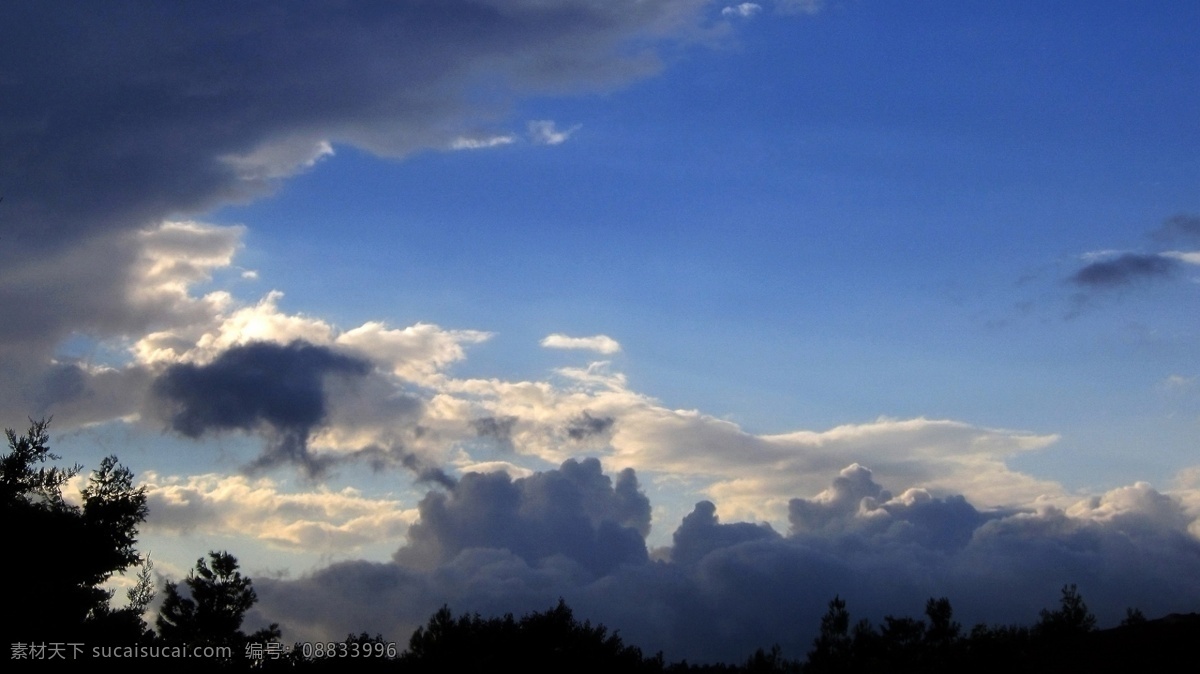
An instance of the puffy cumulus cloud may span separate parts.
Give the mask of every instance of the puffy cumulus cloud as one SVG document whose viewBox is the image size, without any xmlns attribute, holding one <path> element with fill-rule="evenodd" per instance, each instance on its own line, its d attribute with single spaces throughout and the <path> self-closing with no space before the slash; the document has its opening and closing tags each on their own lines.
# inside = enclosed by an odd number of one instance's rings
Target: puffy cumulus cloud
<svg viewBox="0 0 1200 674">
<path fill-rule="evenodd" d="M 399 543 L 408 527 L 417 517 L 416 509 L 405 509 L 399 501 L 385 499 L 370 499 L 349 488 L 334 492 L 324 488 L 308 492 L 284 492 L 273 480 L 208 474 L 185 477 L 166 476 L 149 471 L 142 476 L 141 485 L 146 489 L 149 514 L 145 527 L 151 533 L 185 534 L 194 532 L 224 535 L 247 535 L 277 547 L 323 553 L 349 551 L 364 545 L 393 540 Z"/>
<path fill-rule="evenodd" d="M 696 504 L 693 511 L 685 517 L 673 535 L 673 543 L 670 549 L 670 560 L 676 563 L 690 565 L 697 563 L 713 551 L 734 546 L 746 542 L 779 539 L 779 534 L 768 524 L 756 524 L 744 522 L 725 524 L 720 523 L 716 511 L 716 507 L 711 501 L 703 501 Z"/>
<path fill-rule="evenodd" d="M 1006 459 L 1047 446 L 1055 437 L 927 419 L 889 420 L 780 435 L 755 435 L 730 422 L 690 410 L 674 410 L 630 388 L 627 379 L 605 362 L 556 370 L 551 382 L 454 378 L 448 368 L 466 357 L 466 347 L 489 339 L 490 332 L 446 329 L 428 323 L 397 329 L 375 321 L 345 331 L 319 318 L 281 311 L 277 291 L 244 305 L 225 292 L 195 293 L 196 285 L 231 267 L 242 231 L 190 222 L 170 222 L 130 235 L 136 263 L 129 266 L 120 306 L 159 306 L 122 325 L 131 330 L 131 362 L 125 367 L 61 361 L 30 370 L 19 409 L 67 410 L 69 423 L 89 423 L 150 412 L 180 433 L 197 436 L 213 431 L 257 432 L 265 436 L 268 446 L 256 465 L 296 464 L 314 474 L 339 461 L 360 460 L 380 469 L 393 466 L 413 471 L 420 480 L 452 487 L 451 466 L 461 469 L 497 458 L 475 454 L 481 438 L 510 451 L 503 460 L 525 470 L 563 462 L 583 450 L 660 478 L 682 478 L 733 516 L 785 525 L 793 495 L 820 491 L 823 481 L 850 462 L 869 463 L 882 486 L 909 485 L 938 494 L 959 493 L 984 506 L 1029 503 L 1041 496 L 1062 497 L 1061 487 L 1008 469 Z M 560 337 L 569 344 L 604 348 L 606 337 Z M 225 400 L 200 396 L 201 390 L 226 394 Z M 278 369 L 257 366 L 274 361 Z"/>
<path fill-rule="evenodd" d="M 913 542 L 932 550 L 944 550 L 960 548 L 970 540 L 975 530 L 984 522 L 1000 514 L 982 514 L 960 495 L 936 499 L 925 489 L 911 488 L 895 498 L 874 481 L 872 471 L 858 464 L 853 464 L 840 472 L 831 486 L 812 499 L 794 498 L 789 503 L 790 532 L 794 537 L 818 533 L 842 533 L 853 532 L 859 535 L 881 536 Z"/>
<path fill-rule="evenodd" d="M 1192 466 L 1180 470 L 1175 476 L 1173 482 L 1174 489 L 1169 493 L 1179 500 L 1191 522 L 1189 529 L 1193 536 L 1200 538 L 1200 466 Z"/>
<path fill-rule="evenodd" d="M 621 346 L 617 341 L 606 335 L 597 335 L 589 337 L 570 337 L 556 332 L 544 338 L 540 343 L 544 348 L 589 350 L 604 354 L 612 354 L 621 351 Z"/>
<path fill-rule="evenodd" d="M 541 461 L 560 463 L 582 450 L 662 479 L 681 478 L 736 517 L 787 525 L 788 502 L 796 493 L 816 493 L 841 467 L 853 462 L 873 465 L 876 480 L 889 487 L 900 484 L 928 490 L 932 494 L 958 493 L 989 507 L 1031 503 L 1040 498 L 1063 498 L 1063 487 L 1008 468 L 1011 457 L 1050 446 L 1058 436 L 980 427 L 950 420 L 884 419 L 823 430 L 764 436 L 750 433 L 734 423 L 692 410 L 672 410 L 653 398 L 631 390 L 624 376 L 602 361 L 583 368 L 560 368 L 557 381 L 506 381 L 494 379 L 443 379 L 425 407 L 421 423 L 426 432 L 421 441 L 462 445 L 483 437 L 512 452 L 505 460 L 530 467 Z M 457 465 L 468 465 L 480 459 L 453 459 Z"/>
<path fill-rule="evenodd" d="M 1144 531 L 1148 530 L 1175 531 L 1186 529 L 1196 518 L 1186 512 L 1184 505 L 1179 499 L 1159 492 L 1146 482 L 1138 482 L 1131 486 L 1118 488 L 1099 496 L 1095 496 L 1077 503 L 1066 510 L 1067 514 L 1077 519 L 1106 523 L 1131 531 Z"/>
<path fill-rule="evenodd" d="M 514 479 L 504 472 L 468 473 L 447 492 L 431 492 L 419 503 L 420 519 L 410 530 L 408 544 L 397 552 L 396 560 L 403 565 L 425 567 L 446 563 L 464 551 L 475 548 L 495 548 L 507 550 L 533 565 L 553 557 L 564 557 L 599 575 L 620 565 L 643 562 L 648 558 L 644 540 L 650 525 L 650 501 L 640 492 L 633 470 L 621 472 L 615 483 L 602 473 L 599 461 L 592 459 L 582 461 L 568 460 L 557 470 Z"/>
<path fill-rule="evenodd" d="M 53 358 L 41 363 L 18 350 L 6 352 L 13 365 L 0 399 L 8 416 L 54 415 L 61 429 L 113 420 L 165 422 L 169 428 L 192 438 L 219 431 L 255 432 L 266 436 L 267 449 L 254 466 L 293 463 L 315 475 L 334 462 L 361 459 L 376 467 L 399 466 L 413 470 L 419 478 L 445 484 L 449 479 L 438 467 L 469 428 L 467 418 L 477 411 L 463 405 L 442 405 L 427 434 L 420 424 L 423 401 L 409 386 L 434 385 L 445 378 L 442 370 L 465 357 L 464 346 L 488 339 L 489 332 L 445 330 L 427 323 L 396 330 L 374 321 L 344 332 L 320 318 L 284 312 L 277 306 L 282 293 L 271 291 L 254 304 L 242 304 L 222 290 L 197 295 L 195 285 L 210 281 L 217 272 L 230 269 L 244 229 L 191 222 L 167 222 L 127 237 L 135 258 L 122 285 L 124 314 L 119 328 L 128 338 L 96 343 L 113 353 L 104 365 L 79 359 Z"/>
<path fill-rule="evenodd" d="M 208 363 L 228 349 L 253 343 L 285 344 L 297 341 L 326 345 L 332 341 L 335 332 L 333 326 L 322 320 L 301 315 L 283 313 L 278 307 L 278 302 L 283 296 L 283 292 L 271 291 L 254 305 L 237 306 L 228 295 L 224 295 L 224 302 L 207 315 L 195 321 L 176 324 L 146 335 L 135 342 L 131 350 L 139 363 L 154 366 L 162 366 L 182 362 Z"/>
<path fill-rule="evenodd" d="M 706 494 L 736 516 L 779 523 L 786 515 L 791 495 L 819 491 L 824 481 L 848 462 L 870 463 L 884 484 L 904 484 L 940 492 L 960 493 L 989 506 L 1029 503 L 1040 497 L 1057 497 L 1063 494 L 1061 486 L 1010 469 L 1005 462 L 1014 455 L 1047 447 L 1057 436 L 976 427 L 962 422 L 923 419 L 897 420 L 883 418 L 870 423 L 846 425 L 823 431 L 807 431 L 761 436 L 748 433 L 734 423 L 691 411 L 673 411 L 645 403 L 618 416 L 611 442 L 616 458 L 643 469 L 708 478 Z"/>
<path fill-rule="evenodd" d="M 1061 509 L 981 510 L 956 493 L 940 498 L 906 484 L 900 496 L 890 496 L 863 465 L 846 466 L 823 492 L 795 499 L 797 519 L 786 537 L 765 524 L 720 521 L 715 504 L 703 501 L 677 525 L 670 549 L 650 560 L 633 530 L 650 512 L 630 471 L 611 484 L 592 460 L 514 480 L 503 474 L 465 476 L 455 489 L 432 492 L 420 505 L 420 517 L 392 563 L 344 562 L 295 580 L 256 582 L 263 615 L 282 624 L 288 638 L 326 638 L 364 629 L 401 640 L 445 602 L 457 610 L 495 614 L 541 609 L 563 596 L 580 616 L 619 629 L 626 640 L 675 659 L 738 661 L 764 643 L 779 642 L 787 655 L 798 656 L 807 651 L 829 599 L 837 593 L 847 600 L 853 616 L 878 621 L 885 615 L 918 615 L 929 596 L 948 596 L 961 623 L 1032 623 L 1040 609 L 1055 606 L 1061 585 L 1076 581 L 1102 623 L 1113 624 L 1133 605 L 1152 615 L 1193 609 L 1200 596 L 1200 541 L 1187 532 L 1179 500 L 1140 483 Z M 628 542 L 597 551 L 606 527 Z"/>
<path fill-rule="evenodd" d="M 856 463 L 843 470 L 834 480 L 832 486 L 819 494 L 813 500 L 793 499 L 789 504 L 789 518 L 793 532 L 818 531 L 835 526 L 841 528 L 848 519 L 878 511 L 880 502 L 891 500 L 891 494 L 873 481 L 871 471 Z"/>
<path fill-rule="evenodd" d="M 200 296 L 192 289 L 222 269 L 231 269 L 242 231 L 183 221 L 138 233 L 137 290 L 149 297 L 171 295 L 168 305 L 188 311 L 161 311 L 143 336 L 131 339 L 131 362 L 122 367 L 63 361 L 41 370 L 28 387 L 23 410 L 66 411 L 68 423 L 88 423 L 143 415 L 145 421 L 162 420 L 179 433 L 195 437 L 214 431 L 257 432 L 266 437 L 267 448 L 255 466 L 295 464 L 315 475 L 336 462 L 360 459 L 379 469 L 394 466 L 412 470 L 419 479 L 445 485 L 454 483 L 448 466 L 465 467 L 496 458 L 476 455 L 489 444 L 508 451 L 505 460 L 526 470 L 564 461 L 583 450 L 661 477 L 682 476 L 733 516 L 785 524 L 792 495 L 820 490 L 822 481 L 850 462 L 871 463 L 881 484 L 909 484 L 938 493 L 960 493 L 984 505 L 1027 503 L 1040 496 L 1061 496 L 1061 488 L 1008 469 L 1009 457 L 1047 446 L 1055 437 L 979 427 L 947 420 L 889 420 L 773 436 L 750 434 L 736 424 L 695 411 L 671 409 L 631 389 L 625 376 L 605 361 L 558 369 L 548 382 L 454 378 L 449 369 L 466 357 L 467 347 L 488 340 L 490 332 L 447 329 L 427 323 L 397 329 L 375 321 L 345 331 L 319 318 L 281 311 L 277 291 L 244 305 L 220 290 Z M 560 339 L 604 349 L 606 336 Z"/>
<path fill-rule="evenodd" d="M 367 355 L 402 378 L 420 384 L 435 383 L 435 377 L 447 366 L 465 357 L 463 345 L 484 342 L 492 337 L 492 333 L 473 330 L 444 330 L 436 325 L 421 323 L 402 329 L 391 329 L 379 322 L 368 322 L 363 325 L 340 334 L 335 341 L 339 344 L 351 347 Z"/>
</svg>

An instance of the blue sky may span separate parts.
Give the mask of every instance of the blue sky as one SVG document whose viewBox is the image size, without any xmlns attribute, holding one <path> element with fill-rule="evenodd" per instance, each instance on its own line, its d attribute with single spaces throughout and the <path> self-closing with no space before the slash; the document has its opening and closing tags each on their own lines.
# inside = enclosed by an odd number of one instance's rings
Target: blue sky
<svg viewBox="0 0 1200 674">
<path fill-rule="evenodd" d="M 785 1 L 728 5 L 698 1 L 502 3 L 463 0 L 434 8 L 404 2 L 370 17 L 304 5 L 153 8 L 135 3 L 73 14 L 17 4 L 4 24 L 42 27 L 4 40 L 0 145 L 0 304 L 19 321 L 0 330 L 4 425 L 52 413 L 58 451 L 89 466 L 113 451 L 143 479 L 152 498 L 142 543 L 174 578 L 209 547 L 229 548 L 261 582 L 262 618 L 279 621 L 293 638 L 410 629 L 444 601 L 479 610 L 528 610 L 563 595 L 669 656 L 732 657 L 759 633 L 745 625 L 722 642 L 683 618 L 650 620 L 618 602 L 639 587 L 690 587 L 721 610 L 746 611 L 764 599 L 713 590 L 698 569 L 745 546 L 789 569 L 830 553 L 827 579 L 857 585 L 869 611 L 916 612 L 887 602 L 923 592 L 961 596 L 973 619 L 1016 620 L 1053 600 L 1061 583 L 1092 581 L 1102 609 L 1183 610 L 1200 598 L 1200 578 L 1165 573 L 1200 556 L 1200 367 L 1200 88 L 1199 8 L 1189 3 L 913 3 Z M 571 483 L 597 537 L 604 521 L 637 532 L 644 552 L 611 567 L 562 570 L 589 554 L 569 536 L 540 547 L 433 518 L 435 505 L 489 512 L 469 522 L 511 520 L 480 494 L 511 488 L 545 507 L 566 508 L 544 484 Z M 1081 558 L 1053 559 L 1085 533 L 1175 546 L 1145 587 L 1121 587 Z M 317 597 L 382 574 L 401 574 L 406 612 L 373 614 L 342 592 L 326 621 L 287 597 L 297 591 Z M 974 538 L 937 552 L 950 588 L 927 587 L 895 537 L 924 521 L 950 531 L 968 521 Z M 788 618 L 816 616 L 836 589 L 803 581 L 799 570 L 778 573 L 767 583 L 815 600 Z M 504 556 L 511 594 L 495 590 L 481 551 Z M 873 593 L 861 574 L 886 566 L 904 591 Z M 612 490 L 587 491 L 593 465 L 562 462 L 598 457 Z M 55 47 L 82 25 L 107 26 L 66 53 Z M 1012 576 L 1030 578 L 1002 601 L 983 587 Z M 856 536 L 871 541 L 874 558 L 839 556 Z M 724 521 L 769 523 L 776 538 L 757 536 Z M 438 585 L 452 567 L 482 584 Z M 708 557 L 680 552 L 704 530 Z M 664 616 L 690 613 L 663 589 Z M 722 522 L 705 520 L 699 500 L 713 501 Z M 648 503 L 630 496 L 629 467 Z M 988 549 L 998 561 L 984 569 L 974 559 Z M 1124 552 L 1095 563 L 1120 570 Z M 957 519 L 962 497 L 977 515 Z"/>
<path fill-rule="evenodd" d="M 286 290 L 283 305 L 348 325 L 382 316 L 400 325 L 419 321 L 496 331 L 493 342 L 474 351 L 467 373 L 507 371 L 534 378 L 548 366 L 533 344 L 545 333 L 614 334 L 626 347 L 622 359 L 640 389 L 679 407 L 702 409 L 768 433 L 868 420 L 880 414 L 965 419 L 985 425 L 1070 433 L 1063 445 L 1093 445 L 1117 430 L 1122 445 L 1136 440 L 1176 409 L 1140 402 L 1171 375 L 1192 377 L 1196 319 L 1178 304 L 1196 296 L 1193 288 L 1134 288 L 1077 310 L 1068 278 L 1088 251 L 1151 248 L 1145 236 L 1169 216 L 1193 208 L 1197 186 L 1196 129 L 1180 112 L 1200 109 L 1183 21 L 1157 21 L 1132 7 L 987 12 L 932 6 L 923 12 L 851 5 L 828 8 L 817 17 L 753 16 L 715 46 L 674 51 L 664 73 L 616 91 L 526 101 L 495 126 L 497 134 L 521 130 L 522 119 L 550 118 L 577 131 L 562 145 L 546 147 L 523 141 L 475 152 L 425 152 L 398 162 L 345 148 L 264 200 L 219 212 L 219 223 L 253 223 L 246 251 L 287 251 L 256 262 L 264 283 Z M 1119 484 L 1128 470 L 1098 464 L 1082 484 Z M 1166 436 L 1190 450 L 1195 418 Z M 1139 329 L 1171 345 L 1130 344 Z M 1055 477 L 1078 483 L 1077 465 Z M 1170 474 L 1169 466 L 1154 466 L 1156 482 Z M 1107 430 L 1088 438 L 1101 417 Z"/>
</svg>

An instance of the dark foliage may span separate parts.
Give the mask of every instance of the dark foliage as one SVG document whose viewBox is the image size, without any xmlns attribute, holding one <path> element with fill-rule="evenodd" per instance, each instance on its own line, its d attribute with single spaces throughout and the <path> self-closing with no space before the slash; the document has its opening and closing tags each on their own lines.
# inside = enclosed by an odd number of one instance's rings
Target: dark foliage
<svg viewBox="0 0 1200 674">
<path fill-rule="evenodd" d="M 113 457 L 105 458 L 83 488 L 81 507 L 65 501 L 61 487 L 81 470 L 80 465 L 67 469 L 40 465 L 61 458 L 48 451 L 48 420 L 33 422 L 23 437 L 7 429 L 9 453 L 0 458 L 0 534 L 13 551 L 19 546 L 21 553 L 0 556 L 0 574 L 9 581 L 4 602 L 11 624 L 8 633 L 12 642 L 30 642 L 39 640 L 136 643 L 150 638 L 141 616 L 153 595 L 148 566 L 143 568 L 137 586 L 130 591 L 127 606 L 116 610 L 109 605 L 113 594 L 101 586 L 114 575 L 144 562 L 135 549 L 138 525 L 147 517 L 145 491 L 132 487 L 132 474 Z"/>
<path fill-rule="evenodd" d="M 1096 618 L 1089 610 L 1081 597 L 1075 584 L 1062 587 L 1062 594 L 1059 610 L 1053 611 L 1044 609 L 1040 613 L 1040 619 L 1033 629 L 1034 635 L 1042 638 L 1063 639 L 1093 631 L 1096 626 Z"/>
<path fill-rule="evenodd" d="M 557 606 L 544 612 L 529 613 L 517 621 L 511 613 L 499 618 L 484 619 L 477 614 L 455 618 L 448 607 L 444 607 L 412 635 L 408 649 L 401 662 L 414 672 L 488 672 L 512 670 L 527 671 L 616 672 L 659 672 L 663 667 L 661 656 L 646 658 L 638 648 L 625 645 L 617 634 L 609 634 L 605 627 L 575 620 L 571 610 L 561 599 Z"/>
<path fill-rule="evenodd" d="M 980 624 L 964 635 L 960 624 L 954 621 L 949 599 L 929 599 L 925 609 L 925 620 L 887 616 L 877 630 L 865 619 L 850 629 L 850 615 L 843 600 L 836 596 L 830 603 L 803 672 L 979 672 L 1159 671 L 1188 658 L 1200 636 L 1200 615 L 1174 616 L 1148 622 L 1137 609 L 1130 609 L 1122 626 L 1101 632 L 1095 631 L 1096 621 L 1074 584 L 1063 587 L 1058 610 L 1043 610 L 1037 623 L 1031 628 L 1020 626 L 991 626 Z"/>
<path fill-rule="evenodd" d="M 237 559 L 227 552 L 210 552 L 208 564 L 201 557 L 185 581 L 189 596 L 183 596 L 177 583 L 167 583 L 164 590 L 165 595 L 156 623 L 161 638 L 168 643 L 192 646 L 225 646 L 231 649 L 235 659 L 245 657 L 247 644 L 278 641 L 280 632 L 276 624 L 247 636 L 240 630 L 245 614 L 257 600 L 251 579 L 239 573 Z"/>
</svg>

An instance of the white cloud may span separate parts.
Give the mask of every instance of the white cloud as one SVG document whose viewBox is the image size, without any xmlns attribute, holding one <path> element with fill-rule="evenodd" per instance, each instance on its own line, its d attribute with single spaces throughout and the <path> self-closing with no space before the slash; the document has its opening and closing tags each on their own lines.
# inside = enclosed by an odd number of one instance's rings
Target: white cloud
<svg viewBox="0 0 1200 674">
<path fill-rule="evenodd" d="M 1177 260 L 1189 264 L 1196 265 L 1200 265 L 1200 251 L 1169 251 L 1161 253 L 1162 256 Z"/>
<path fill-rule="evenodd" d="M 730 16 L 749 17 L 753 16 L 761 11 L 762 7 L 756 3 L 744 2 L 737 5 L 729 6 L 722 9 L 721 14 L 724 16 Z"/>
<path fill-rule="evenodd" d="M 621 346 L 617 341 L 606 335 L 598 335 L 587 337 L 571 337 L 558 333 L 554 333 L 544 338 L 540 343 L 544 348 L 563 349 L 592 350 L 602 354 L 612 354 L 621 351 Z"/>
<path fill-rule="evenodd" d="M 1187 377 L 1177 374 L 1172 374 L 1160 382 L 1160 386 L 1168 390 L 1179 391 L 1185 390 L 1190 388 L 1196 383 L 1196 377 Z"/>
<path fill-rule="evenodd" d="M 336 343 L 356 349 L 382 364 L 401 378 L 420 383 L 430 383 L 435 375 L 449 365 L 465 358 L 463 345 L 480 343 L 492 338 L 492 333 L 473 330 L 445 330 L 436 325 L 421 323 L 402 329 L 391 329 L 379 322 L 368 322 L 363 325 L 343 333 L 337 337 Z"/>
<path fill-rule="evenodd" d="M 248 536 L 278 547 L 327 553 L 390 540 L 399 542 L 417 515 L 415 509 L 406 509 L 399 501 L 367 498 L 350 488 L 334 492 L 323 488 L 312 492 L 283 492 L 273 480 L 209 474 L 185 477 L 161 476 L 153 471 L 141 475 L 141 485 L 146 488 L 149 510 L 146 528 L 150 532 L 185 533 L 194 531 L 215 534 Z"/>
<path fill-rule="evenodd" d="M 219 158 L 234 169 L 242 180 L 257 181 L 286 178 L 313 167 L 321 160 L 335 154 L 333 147 L 329 141 L 300 138 L 292 140 L 269 142 L 263 144 L 250 153 L 239 155 L 225 155 Z"/>
<path fill-rule="evenodd" d="M 1147 482 L 1138 482 L 1133 485 L 1114 489 L 1102 495 L 1080 501 L 1066 510 L 1067 514 L 1074 518 L 1112 524 L 1144 531 L 1149 528 L 1181 531 L 1187 528 L 1194 518 L 1186 514 L 1179 500 L 1169 495 L 1158 492 Z"/>
<path fill-rule="evenodd" d="M 132 349 L 139 362 L 146 364 L 181 362 L 207 363 L 230 347 L 257 342 L 285 344 L 298 340 L 324 345 L 332 342 L 335 330 L 332 325 L 322 320 L 299 315 L 285 314 L 278 309 L 278 302 L 284 295 L 279 291 L 271 291 L 257 303 L 227 311 L 234 305 L 228 294 L 211 294 L 222 301 L 210 301 L 210 314 L 193 323 L 180 325 L 150 334 L 136 342 Z"/>
<path fill-rule="evenodd" d="M 537 144 L 548 145 L 557 145 L 562 143 L 582 127 L 578 124 L 564 130 L 557 129 L 554 120 L 535 120 L 528 122 L 528 134 L 531 141 Z"/>
<path fill-rule="evenodd" d="M 278 305 L 281 294 L 273 290 L 255 304 L 243 305 L 221 290 L 197 297 L 189 291 L 219 268 L 230 267 L 242 230 L 191 223 L 170 223 L 142 234 L 138 281 L 129 285 L 141 304 L 164 307 L 147 311 L 158 327 L 132 342 L 133 361 L 127 369 L 75 370 L 65 373 L 84 380 L 91 394 L 80 398 L 73 418 L 97 422 L 107 413 L 128 417 L 158 370 L 175 363 L 207 364 L 232 348 L 263 341 L 283 345 L 299 340 L 372 362 L 376 370 L 360 378 L 330 378 L 321 385 L 327 414 L 311 430 L 308 447 L 314 458 L 381 460 L 407 465 L 418 473 L 439 466 L 484 466 L 495 457 L 474 456 L 475 446 L 492 441 L 480 435 L 480 419 L 512 419 L 500 441 L 515 454 L 505 461 L 526 470 L 545 461 L 559 463 L 582 450 L 648 473 L 653 478 L 677 476 L 720 504 L 730 516 L 782 524 L 791 496 L 819 491 L 830 476 L 851 462 L 872 466 L 876 480 L 890 489 L 899 484 L 940 493 L 961 493 L 983 506 L 1012 506 L 1065 498 L 1062 486 L 1008 468 L 1009 458 L 1050 445 L 1057 436 L 984 428 L 953 420 L 883 419 L 820 431 L 804 430 L 775 435 L 756 435 L 733 423 L 693 410 L 675 410 L 629 388 L 628 379 L 607 361 L 557 369 L 555 381 L 508 381 L 500 379 L 456 379 L 448 368 L 466 358 L 466 347 L 488 340 L 492 333 L 476 330 L 449 330 L 427 323 L 398 329 L 373 321 L 345 331 L 320 318 L 284 312 Z M 616 353 L 621 345 L 605 334 L 579 338 L 554 333 L 541 341 L 542 346 Z M 113 398 L 128 402 L 111 410 L 97 401 Z"/>
<path fill-rule="evenodd" d="M 1080 254 L 1079 257 L 1082 261 L 1090 263 L 1101 261 L 1113 258 L 1128 252 L 1128 251 L 1117 249 L 1101 249 L 1103 250 L 1089 251 Z"/>
<path fill-rule="evenodd" d="M 503 135 L 483 137 L 460 137 L 453 140 L 450 145 L 451 150 L 467 150 L 486 149 L 511 144 L 516 141 L 516 136 L 511 134 Z"/>
</svg>

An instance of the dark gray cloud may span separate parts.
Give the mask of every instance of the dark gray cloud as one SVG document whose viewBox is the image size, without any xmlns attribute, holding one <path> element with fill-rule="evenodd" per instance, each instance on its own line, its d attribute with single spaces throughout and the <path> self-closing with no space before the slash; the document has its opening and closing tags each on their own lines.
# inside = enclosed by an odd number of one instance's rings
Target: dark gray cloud
<svg viewBox="0 0 1200 674">
<path fill-rule="evenodd" d="M 503 109 L 516 94 L 612 85 L 655 71 L 657 64 L 650 52 L 626 50 L 630 44 L 648 44 L 699 20 L 704 3 L 695 1 L 567 0 L 557 3 L 483 0 L 447 0 L 442 2 L 349 6 L 312 2 L 216 3 L 163 6 L 140 2 L 91 3 L 68 12 L 41 2 L 7 3 L 0 42 L 0 87 L 7 103 L 0 113 L 0 167 L 11 238 L 25 245 L 52 246 L 98 229 L 135 227 L 170 213 L 204 210 L 220 200 L 247 196 L 310 158 L 317 140 L 342 141 L 397 156 L 425 147 L 442 147 L 467 125 Z M 486 74 L 494 85 L 485 92 L 477 86 Z"/>
<path fill-rule="evenodd" d="M 891 499 L 891 493 L 875 483 L 870 470 L 858 464 L 854 464 L 840 472 L 821 500 L 792 499 L 789 504 L 789 520 L 793 534 L 831 529 L 843 529 L 848 521 L 852 520 L 861 508 L 876 509 L 879 502 Z"/>
<path fill-rule="evenodd" d="M 716 507 L 711 501 L 703 501 L 695 505 L 693 512 L 684 517 L 680 525 L 673 534 L 673 543 L 670 553 L 672 562 L 683 564 L 695 564 L 713 551 L 750 541 L 771 540 L 780 538 L 779 534 L 767 524 L 758 525 L 750 523 L 721 524 L 716 514 Z"/>
<path fill-rule="evenodd" d="M 364 629 L 401 640 L 445 602 L 456 610 L 497 614 L 545 609 L 563 596 L 580 616 L 620 629 L 624 639 L 673 659 L 736 661 L 759 647 L 779 642 L 788 656 L 799 657 L 808 649 L 830 598 L 840 593 L 854 617 L 879 622 L 885 614 L 918 616 L 930 596 L 948 596 L 962 623 L 1032 623 L 1041 609 L 1055 606 L 1061 585 L 1075 581 L 1103 624 L 1115 624 L 1132 605 L 1151 615 L 1194 610 L 1200 599 L 1200 541 L 1187 532 L 1188 518 L 1177 500 L 1140 484 L 1091 500 L 1068 513 L 1052 508 L 1037 512 L 980 512 L 960 496 L 935 497 L 914 489 L 892 499 L 862 466 L 847 467 L 821 497 L 793 501 L 793 532 L 785 537 L 760 524 L 719 522 L 714 504 L 702 501 L 677 527 L 667 561 L 649 561 L 629 525 L 649 515 L 649 503 L 620 494 L 639 493 L 631 470 L 611 485 L 591 459 L 515 481 L 502 474 L 465 476 L 456 489 L 426 497 L 409 543 L 391 563 L 346 562 L 297 580 L 256 582 L 264 619 L 282 622 L 289 638 L 326 638 Z M 625 533 L 606 540 L 606 531 Z"/>
<path fill-rule="evenodd" d="M 1166 243 L 1181 242 L 1185 243 L 1200 242 L 1200 215 L 1192 214 L 1178 214 L 1165 220 L 1161 226 L 1149 235 L 1154 239 Z"/>
<path fill-rule="evenodd" d="M 492 439 L 501 447 L 512 450 L 512 431 L 518 420 L 516 416 L 503 416 L 501 417 L 487 417 L 471 420 L 471 426 L 479 437 Z"/>
<path fill-rule="evenodd" d="M 258 343 L 232 347 L 207 364 L 182 363 L 171 366 L 156 379 L 151 388 L 171 429 L 189 437 L 197 438 L 207 433 L 232 430 L 254 431 L 268 428 L 271 441 L 269 449 L 253 463 L 255 469 L 289 463 L 303 466 L 312 475 L 318 474 L 327 464 L 308 452 L 307 443 L 310 433 L 325 420 L 327 409 L 325 379 L 331 375 L 363 378 L 372 370 L 367 362 L 323 347 L 297 341 L 290 344 Z"/>
<path fill-rule="evenodd" d="M 375 471 L 379 472 L 391 467 L 400 466 L 409 470 L 414 474 L 418 483 L 435 484 L 451 489 L 457 484 L 457 480 L 440 467 L 429 462 L 426 458 L 405 450 L 402 446 L 382 447 L 378 445 L 371 445 L 346 454 L 345 460 L 364 461 Z"/>
<path fill-rule="evenodd" d="M 1176 260 L 1156 254 L 1125 253 L 1113 259 L 1094 262 L 1083 267 L 1071 277 L 1071 281 L 1079 285 L 1092 288 L 1103 288 L 1127 285 L 1136 281 L 1169 277 L 1176 269 L 1179 264 Z"/>
<path fill-rule="evenodd" d="M 1013 513 L 1005 512 L 982 513 L 969 504 L 960 494 L 938 499 L 922 489 L 913 489 L 896 498 L 876 483 L 870 470 L 856 463 L 842 471 L 821 499 L 792 499 L 789 503 L 789 519 L 792 537 L 814 534 L 837 534 L 852 533 L 860 537 L 883 538 L 919 545 L 932 550 L 959 550 L 968 543 L 976 529 L 991 519 Z"/>
<path fill-rule="evenodd" d="M 75 363 L 58 363 L 51 367 L 45 374 L 34 400 L 36 405 L 35 415 L 39 417 L 47 416 L 52 407 L 61 403 L 67 403 L 77 400 L 87 394 L 88 376 L 84 369 Z"/>
<path fill-rule="evenodd" d="M 566 427 L 566 431 L 569 438 L 578 441 L 608 433 L 614 424 L 614 417 L 594 417 L 584 410 L 581 414 L 571 419 Z"/>
<path fill-rule="evenodd" d="M 567 558 L 593 574 L 605 574 L 620 564 L 643 563 L 648 558 L 643 536 L 649 528 L 650 510 L 648 499 L 640 492 L 632 469 L 620 474 L 616 486 L 603 474 L 598 460 L 588 459 L 581 462 L 569 460 L 556 470 L 514 480 L 504 473 L 468 473 L 446 492 L 431 492 L 420 502 L 420 521 L 409 530 L 410 543 L 396 554 L 397 561 L 424 566 L 445 564 L 464 551 L 475 548 L 494 548 L 507 550 L 533 565 L 554 557 Z"/>
</svg>

